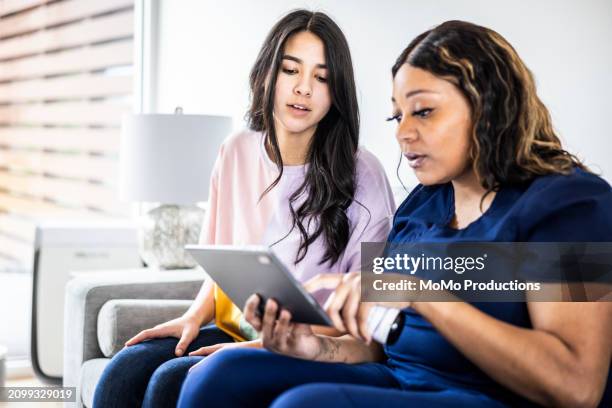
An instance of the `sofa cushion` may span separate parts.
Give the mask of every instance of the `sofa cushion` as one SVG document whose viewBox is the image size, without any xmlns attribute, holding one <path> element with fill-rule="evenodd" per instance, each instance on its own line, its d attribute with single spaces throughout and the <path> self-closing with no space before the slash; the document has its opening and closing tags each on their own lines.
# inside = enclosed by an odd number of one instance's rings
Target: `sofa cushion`
<svg viewBox="0 0 612 408">
<path fill-rule="evenodd" d="M 96 385 L 104 369 L 111 360 L 107 358 L 99 358 L 86 361 L 81 367 L 80 386 L 82 403 L 85 407 L 92 408 L 93 406 L 93 398 Z"/>
<path fill-rule="evenodd" d="M 188 309 L 193 300 L 131 299 L 116 299 L 105 302 L 98 315 L 97 330 L 98 343 L 103 354 L 107 357 L 112 357 L 123 348 L 125 342 L 139 332 L 180 316 Z"/>
</svg>

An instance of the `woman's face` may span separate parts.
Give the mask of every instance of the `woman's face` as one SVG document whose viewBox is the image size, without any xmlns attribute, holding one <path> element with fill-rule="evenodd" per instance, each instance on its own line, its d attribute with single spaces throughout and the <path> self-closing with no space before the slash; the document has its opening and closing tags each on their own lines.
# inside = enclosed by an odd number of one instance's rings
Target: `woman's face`
<svg viewBox="0 0 612 408">
<path fill-rule="evenodd" d="M 469 155 L 471 124 L 471 109 L 467 100 L 455 85 L 422 69 L 403 64 L 393 80 L 393 117 L 398 123 L 396 134 L 401 150 L 421 183 L 427 185 L 444 183 L 458 178 L 470 169 Z"/>
<path fill-rule="evenodd" d="M 277 75 L 274 104 L 275 125 L 284 129 L 287 133 L 292 134 L 314 133 L 316 127 L 329 110 L 331 105 L 331 98 L 327 80 L 328 71 L 326 65 L 324 45 L 320 38 L 308 31 L 303 31 L 290 36 L 285 44 L 282 58 L 281 67 Z"/>
</svg>

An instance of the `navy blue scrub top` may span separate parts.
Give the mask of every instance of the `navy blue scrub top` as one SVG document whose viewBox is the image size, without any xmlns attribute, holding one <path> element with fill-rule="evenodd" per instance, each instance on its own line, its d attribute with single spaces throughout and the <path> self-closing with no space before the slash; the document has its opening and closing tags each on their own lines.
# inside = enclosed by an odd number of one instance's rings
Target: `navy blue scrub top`
<svg viewBox="0 0 612 408">
<path fill-rule="evenodd" d="M 421 242 L 455 242 L 459 241 L 484 242 L 612 242 L 612 189 L 608 183 L 595 175 L 576 169 L 569 175 L 551 175 L 538 177 L 530 183 L 520 187 L 503 187 L 496 195 L 489 209 L 479 218 L 463 229 L 454 229 L 448 226 L 455 213 L 453 188 L 451 183 L 431 186 L 417 186 L 397 210 L 388 240 L 392 243 Z M 515 406 L 527 406 L 532 405 L 494 381 L 472 363 L 434 329 L 430 323 L 409 308 L 402 311 L 405 315 L 405 325 L 398 340 L 392 345 L 385 348 L 388 358 L 387 364 L 391 367 L 401 384 L 407 389 L 448 389 L 457 387 L 484 393 Z M 526 303 L 494 303 L 472 303 L 480 310 L 500 320 L 521 327 L 530 328 L 531 324 Z M 610 372 L 602 406 L 612 406 L 612 374 Z"/>
</svg>

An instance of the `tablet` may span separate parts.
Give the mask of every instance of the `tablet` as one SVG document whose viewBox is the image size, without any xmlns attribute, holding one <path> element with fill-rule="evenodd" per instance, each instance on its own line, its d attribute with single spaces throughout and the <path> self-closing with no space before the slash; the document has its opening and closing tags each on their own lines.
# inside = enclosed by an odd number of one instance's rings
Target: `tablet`
<svg viewBox="0 0 612 408">
<path fill-rule="evenodd" d="M 186 249 L 196 261 L 232 301 L 237 306 L 242 309 L 250 295 L 257 293 L 263 298 L 263 304 L 269 298 L 273 298 L 284 308 L 291 312 L 293 322 L 327 326 L 333 326 L 332 321 L 315 299 L 306 291 L 268 247 L 260 246 L 186 245 Z"/>
</svg>

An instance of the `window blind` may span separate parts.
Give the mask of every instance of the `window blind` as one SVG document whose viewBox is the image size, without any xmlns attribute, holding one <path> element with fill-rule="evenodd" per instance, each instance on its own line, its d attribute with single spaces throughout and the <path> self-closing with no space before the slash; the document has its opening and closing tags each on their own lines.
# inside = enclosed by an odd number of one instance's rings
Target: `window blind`
<svg viewBox="0 0 612 408">
<path fill-rule="evenodd" d="M 129 216 L 129 204 L 119 202 L 116 191 L 121 114 L 131 111 L 133 90 L 134 0 L 0 0 L 0 270 L 30 270 L 32 261 L 35 222 L 44 218 L 103 218 Z"/>
</svg>

